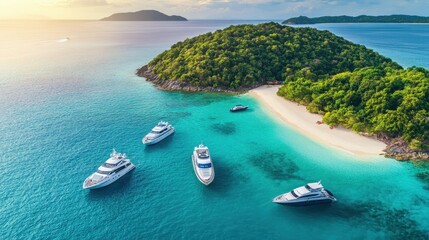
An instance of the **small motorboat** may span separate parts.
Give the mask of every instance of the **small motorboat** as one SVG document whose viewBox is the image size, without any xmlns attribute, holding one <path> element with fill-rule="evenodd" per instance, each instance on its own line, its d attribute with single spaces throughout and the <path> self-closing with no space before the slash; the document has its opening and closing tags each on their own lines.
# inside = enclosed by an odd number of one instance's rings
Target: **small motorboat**
<svg viewBox="0 0 429 240">
<path fill-rule="evenodd" d="M 236 105 L 232 108 L 230 110 L 231 112 L 235 112 L 247 110 L 248 108 L 249 107 L 239 104 L 237 105 Z"/>
</svg>

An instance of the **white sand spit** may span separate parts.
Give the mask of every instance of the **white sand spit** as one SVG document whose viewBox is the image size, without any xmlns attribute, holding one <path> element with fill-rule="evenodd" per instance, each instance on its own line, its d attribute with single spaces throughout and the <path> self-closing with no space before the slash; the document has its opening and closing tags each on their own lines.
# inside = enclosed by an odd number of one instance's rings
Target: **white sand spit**
<svg viewBox="0 0 429 240">
<path fill-rule="evenodd" d="M 385 149 L 386 145 L 382 142 L 370 137 L 363 136 L 342 127 L 336 127 L 332 129 L 326 124 L 317 124 L 316 122 L 322 120 L 322 116 L 318 114 L 314 114 L 307 111 L 305 106 L 301 106 L 294 102 L 284 99 L 276 94 L 280 86 L 263 86 L 249 91 L 250 95 L 255 97 L 262 105 L 267 113 L 273 116 L 314 140 L 347 152 L 356 155 L 378 155 Z"/>
</svg>

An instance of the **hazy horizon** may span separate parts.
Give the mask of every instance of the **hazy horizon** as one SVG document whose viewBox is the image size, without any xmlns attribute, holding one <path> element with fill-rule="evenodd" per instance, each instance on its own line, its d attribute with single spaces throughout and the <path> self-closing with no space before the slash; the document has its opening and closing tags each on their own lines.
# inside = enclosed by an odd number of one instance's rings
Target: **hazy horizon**
<svg viewBox="0 0 429 240">
<path fill-rule="evenodd" d="M 401 14 L 391 13 L 393 14 L 373 15 L 364 14 L 358 15 L 349 15 L 345 14 L 341 15 L 330 15 L 312 16 L 300 15 L 292 16 L 285 18 L 229 18 L 231 19 L 225 18 L 187 18 L 186 16 L 178 15 L 175 16 L 181 16 L 186 18 L 186 19 L 191 21 L 196 20 L 196 21 L 201 20 L 207 20 L 230 21 L 283 21 L 289 18 L 304 16 L 311 18 L 314 18 L 328 16 L 348 16 L 355 17 L 363 15 L 372 16 L 378 16 L 401 15 L 415 16 L 424 17 L 429 17 L 429 15 L 421 15 L 405 14 Z M 102 19 L 103 18 L 79 18 L 81 19 L 73 18 L 62 18 L 64 19 L 58 18 L 0 18 L 0 21 L 98 21 Z M 104 16 L 107 17 L 115 13 Z M 121 11 L 117 13 L 122 13 Z M 152 10 L 154 9 L 149 9 Z"/>
<path fill-rule="evenodd" d="M 429 1 L 421 0 L 382 0 L 378 1 L 370 0 L 351 1 L 343 0 L 222 0 L 149 0 L 145 1 L 129 0 L 18 0 L 11 2 L 0 2 L 0 20 L 96 20 L 120 12 L 133 12 L 141 10 L 156 10 L 169 15 L 179 15 L 188 19 L 197 20 L 205 19 L 212 20 L 246 20 L 285 19 L 302 15 L 310 17 L 348 15 L 352 16 L 365 15 L 388 15 L 397 14 L 427 16 L 429 7 Z"/>
</svg>

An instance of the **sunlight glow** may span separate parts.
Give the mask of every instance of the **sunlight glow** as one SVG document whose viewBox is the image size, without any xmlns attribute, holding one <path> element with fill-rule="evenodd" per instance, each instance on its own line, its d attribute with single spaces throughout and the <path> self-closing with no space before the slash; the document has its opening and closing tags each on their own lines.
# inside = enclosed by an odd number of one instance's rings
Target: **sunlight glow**
<svg viewBox="0 0 429 240">
<path fill-rule="evenodd" d="M 302 15 L 312 17 L 330 15 L 373 15 L 405 14 L 426 16 L 429 5 L 429 0 L 381 0 L 377 1 L 363 0 L 355 1 L 343 0 L 224 0 L 0 0 L 0 19 L 98 19 L 109 16 L 114 13 L 123 12 L 130 12 L 142 10 L 157 10 L 169 15 L 180 15 L 189 19 L 282 19 Z"/>
</svg>

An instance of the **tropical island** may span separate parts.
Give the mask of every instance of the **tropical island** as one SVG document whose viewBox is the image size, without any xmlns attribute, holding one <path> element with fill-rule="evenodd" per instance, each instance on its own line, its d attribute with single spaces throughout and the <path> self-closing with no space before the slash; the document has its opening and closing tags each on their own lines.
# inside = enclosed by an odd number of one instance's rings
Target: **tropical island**
<svg viewBox="0 0 429 240">
<path fill-rule="evenodd" d="M 415 67 L 404 69 L 397 63 L 363 46 L 350 42 L 327 31 L 321 31 L 311 28 L 294 28 L 274 23 L 267 23 L 256 25 L 239 25 L 201 35 L 175 44 L 168 50 L 160 54 L 146 65 L 137 70 L 137 74 L 165 90 L 244 92 L 272 81 L 285 81 L 276 94 L 305 106 L 309 112 L 321 114 L 323 123 L 332 127 L 342 126 L 362 134 L 373 136 L 387 144 L 386 155 L 397 159 L 428 158 L 429 140 L 429 70 Z"/>
<path fill-rule="evenodd" d="M 187 19 L 183 17 L 174 15 L 170 16 L 155 10 L 143 10 L 135 12 L 120 13 L 116 13 L 108 17 L 106 17 L 99 20 L 101 21 L 187 21 Z"/>
<path fill-rule="evenodd" d="M 311 18 L 305 16 L 301 16 L 287 19 L 288 20 L 283 21 L 283 24 L 309 24 L 330 23 L 429 23 L 429 17 L 418 16 L 410 15 L 397 15 L 375 16 L 361 15 L 356 17 L 343 15 L 341 16 L 326 16 Z"/>
</svg>

